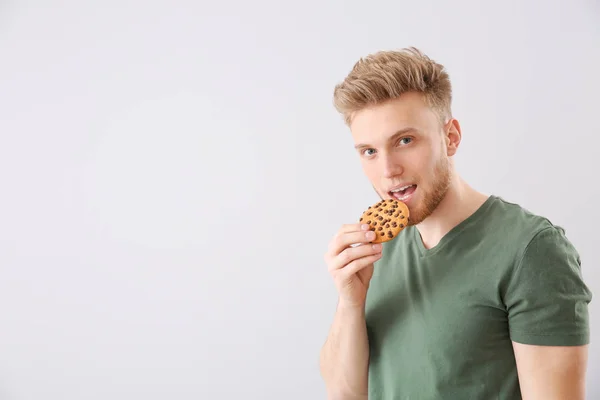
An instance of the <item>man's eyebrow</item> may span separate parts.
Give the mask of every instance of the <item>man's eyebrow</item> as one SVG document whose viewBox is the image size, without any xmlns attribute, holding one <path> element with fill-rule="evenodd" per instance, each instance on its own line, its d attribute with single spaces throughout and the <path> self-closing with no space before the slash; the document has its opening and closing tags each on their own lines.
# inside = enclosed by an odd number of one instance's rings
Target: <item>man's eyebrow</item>
<svg viewBox="0 0 600 400">
<path fill-rule="evenodd" d="M 410 132 L 418 132 L 418 130 L 412 127 L 408 127 L 395 132 L 388 140 L 388 141 L 392 141 L 399 137 L 400 136 Z M 359 143 L 354 146 L 355 149 L 367 148 L 371 147 L 370 145 L 363 143 Z"/>
</svg>

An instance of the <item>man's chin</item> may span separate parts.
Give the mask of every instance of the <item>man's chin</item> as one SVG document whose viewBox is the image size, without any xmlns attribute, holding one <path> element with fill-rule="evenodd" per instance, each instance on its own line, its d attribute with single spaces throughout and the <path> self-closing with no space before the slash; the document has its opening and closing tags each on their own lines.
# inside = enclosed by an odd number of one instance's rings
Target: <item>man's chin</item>
<svg viewBox="0 0 600 400">
<path fill-rule="evenodd" d="M 413 212 L 413 211 L 409 209 L 409 215 L 408 222 L 407 226 L 413 226 L 418 225 L 421 221 L 422 223 L 422 219 L 418 212 Z"/>
<path fill-rule="evenodd" d="M 409 208 L 409 213 L 408 226 L 414 226 L 419 224 L 422 222 L 431 214 L 423 202 L 424 201 L 420 201 L 413 204 L 407 204 L 408 210 Z"/>
</svg>

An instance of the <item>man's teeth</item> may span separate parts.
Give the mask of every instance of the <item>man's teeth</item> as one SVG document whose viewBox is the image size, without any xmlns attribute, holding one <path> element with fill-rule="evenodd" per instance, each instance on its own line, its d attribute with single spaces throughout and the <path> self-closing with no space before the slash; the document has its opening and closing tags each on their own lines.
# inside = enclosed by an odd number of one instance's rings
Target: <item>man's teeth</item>
<svg viewBox="0 0 600 400">
<path fill-rule="evenodd" d="M 393 190 L 391 191 L 394 193 L 404 190 L 414 185 L 408 185 L 406 186 L 405 186 L 401 188 Z"/>
</svg>

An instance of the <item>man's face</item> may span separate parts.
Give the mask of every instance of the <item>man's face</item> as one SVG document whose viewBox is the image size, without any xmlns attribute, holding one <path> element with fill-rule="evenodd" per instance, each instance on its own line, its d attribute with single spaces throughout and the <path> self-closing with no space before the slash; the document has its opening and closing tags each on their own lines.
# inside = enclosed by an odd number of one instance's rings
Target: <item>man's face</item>
<svg viewBox="0 0 600 400">
<path fill-rule="evenodd" d="M 415 225 L 421 222 L 432 213 L 444 197 L 449 186 L 451 178 L 450 156 L 454 153 L 454 147 L 449 145 L 447 127 L 457 129 L 458 125 L 444 125 L 440 122 L 439 115 L 427 105 L 423 96 L 417 93 L 406 93 L 398 99 L 357 112 L 354 116 L 350 127 L 355 145 L 361 161 L 364 172 L 378 194 L 382 199 L 395 198 L 406 203 L 410 212 L 410 224 Z"/>
</svg>

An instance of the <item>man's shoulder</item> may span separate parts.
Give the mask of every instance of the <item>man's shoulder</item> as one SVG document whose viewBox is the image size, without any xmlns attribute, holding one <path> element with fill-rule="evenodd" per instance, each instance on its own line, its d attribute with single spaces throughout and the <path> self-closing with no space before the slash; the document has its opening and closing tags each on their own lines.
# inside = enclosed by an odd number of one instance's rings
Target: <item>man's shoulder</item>
<svg viewBox="0 0 600 400">
<path fill-rule="evenodd" d="M 487 225 L 488 229 L 493 229 L 508 240 L 521 245 L 520 247 L 526 247 L 534 238 L 539 237 L 541 233 L 552 233 L 551 235 L 541 235 L 542 239 L 543 238 L 556 240 L 565 238 L 565 228 L 556 224 L 548 217 L 530 210 L 522 205 L 499 196 L 494 196 L 494 201 L 488 215 Z"/>
<path fill-rule="evenodd" d="M 592 300 L 592 293 L 583 278 L 581 258 L 578 251 L 566 235 L 566 230 L 546 217 L 535 213 L 518 204 L 501 199 L 497 204 L 498 210 L 503 211 L 507 220 L 507 227 L 512 223 L 512 228 L 507 228 L 506 242 L 512 244 L 514 250 L 509 267 L 503 270 L 504 274 L 500 282 L 500 294 L 508 314 L 511 339 L 516 342 L 540 345 L 581 345 L 589 342 L 589 326 L 587 304 Z"/>
<path fill-rule="evenodd" d="M 519 204 L 497 197 L 485 229 L 490 232 L 495 242 L 494 249 L 499 249 L 503 259 L 509 261 L 506 263 L 507 271 L 511 274 L 526 269 L 532 276 L 552 270 L 560 269 L 575 270 L 580 268 L 580 255 L 574 244 L 567 236 L 566 230 L 546 216 L 533 212 Z"/>
</svg>

